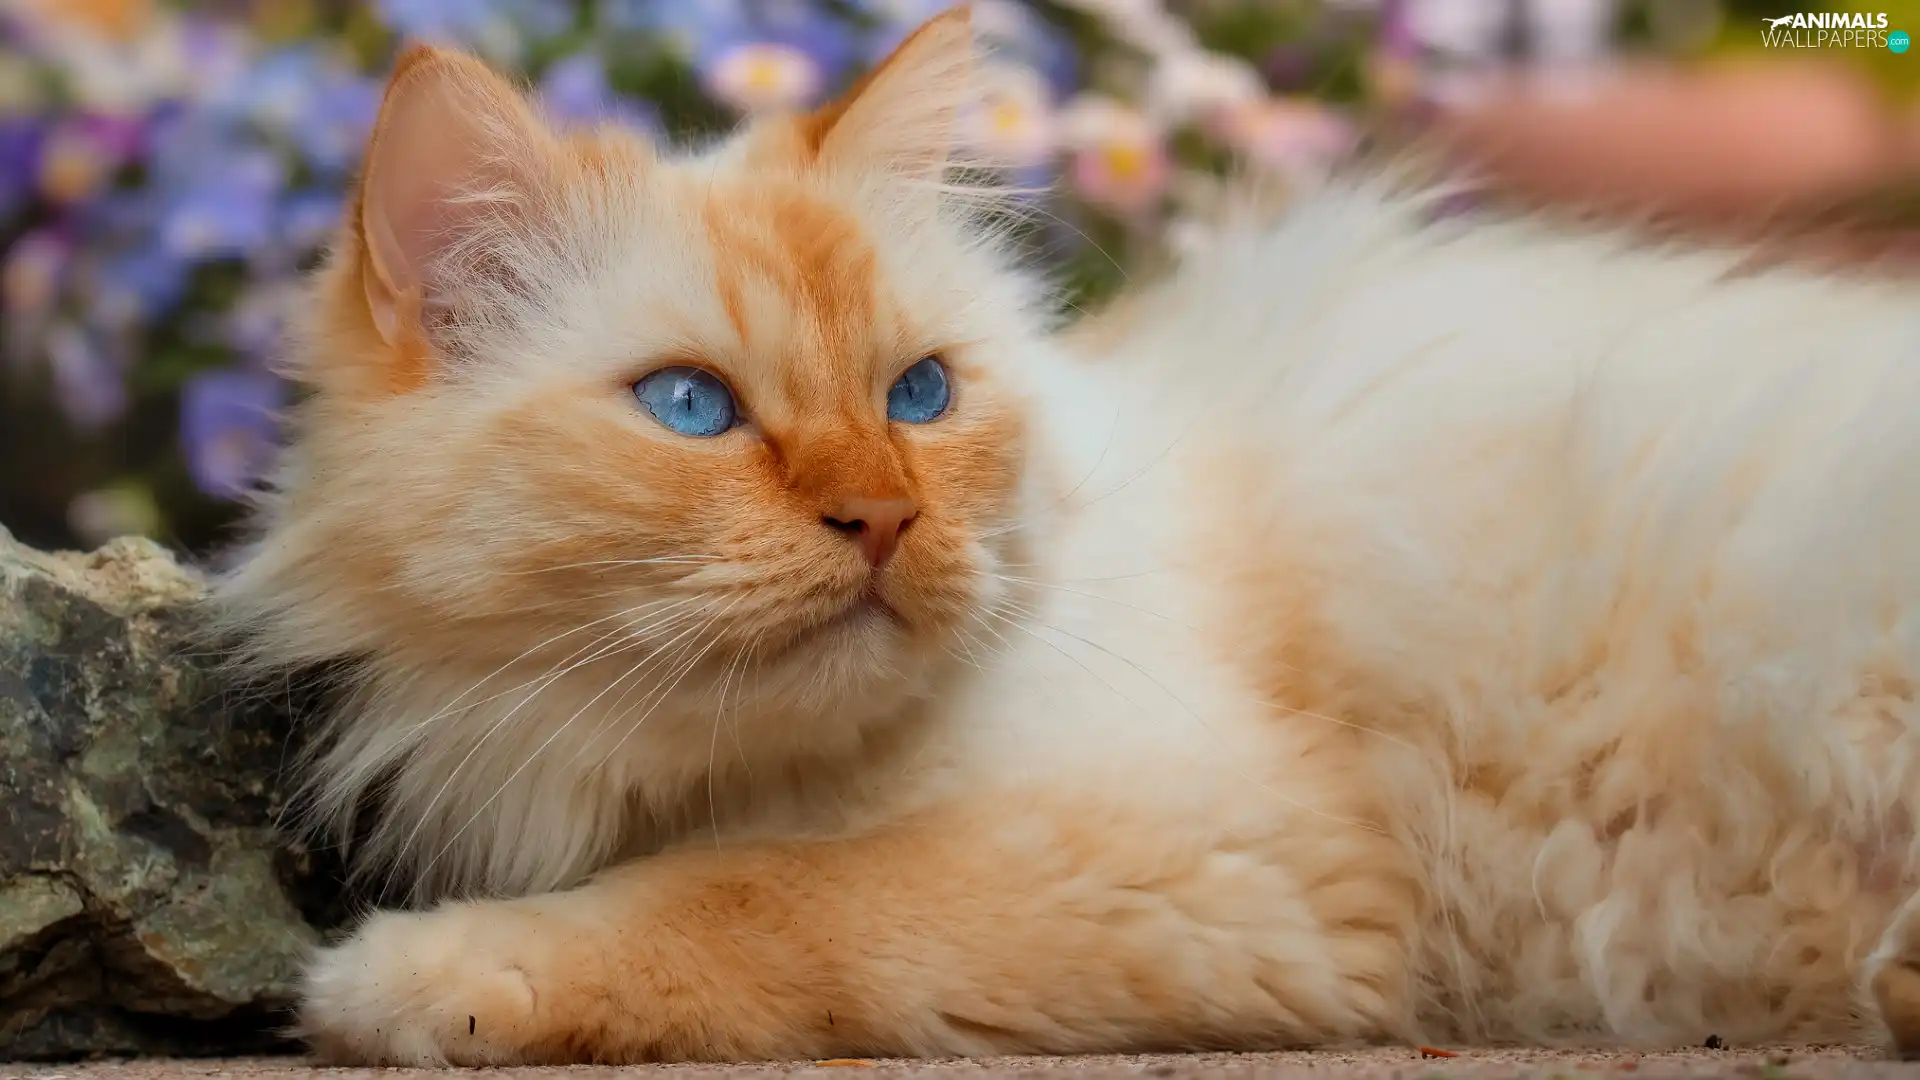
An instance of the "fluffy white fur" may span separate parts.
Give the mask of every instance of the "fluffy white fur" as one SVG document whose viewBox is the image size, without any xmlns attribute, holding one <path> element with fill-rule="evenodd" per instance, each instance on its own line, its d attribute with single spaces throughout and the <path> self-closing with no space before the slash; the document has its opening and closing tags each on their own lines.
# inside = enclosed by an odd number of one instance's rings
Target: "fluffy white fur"
<svg viewBox="0 0 1920 1080">
<path fill-rule="evenodd" d="M 1345 721 L 1363 725 L 1393 834 L 1416 853 L 1428 903 L 1416 950 L 1425 1019 L 1466 1037 L 1536 1039 L 1579 1033 L 1652 1041 L 1847 1033 L 1847 974 L 1915 883 L 1915 681 L 1920 628 L 1920 310 L 1909 285 L 1846 282 L 1786 272 L 1732 281 L 1732 254 L 1636 249 L 1623 239 L 1524 223 L 1421 226 L 1416 205 L 1348 189 L 1302 204 L 1277 231 L 1229 243 L 1132 315 L 1130 332 L 1088 381 L 1049 395 L 1060 430 L 1077 432 L 1083 461 L 1117 410 L 1115 444 L 1148 466 L 1105 462 L 1094 507 L 1063 534 L 1061 565 L 1149 574 L 1077 587 L 1176 618 L 1223 603 L 1253 648 L 1302 631 L 1209 589 L 1206 570 L 1179 572 L 1194 552 L 1259 550 L 1324 593 L 1313 654 L 1344 661 Z M 1075 631 L 1140 664 L 1194 705 L 1145 709 L 1158 738 L 1180 746 L 1273 723 L 1259 707 L 1231 708 L 1235 685 L 1167 665 L 1168 648 L 1133 637 L 1126 610 L 1055 600 L 1091 615 Z M 1105 711 L 1086 703 L 1089 729 L 1041 773 L 1126 750 L 1100 735 Z M 1227 752 L 1196 763 L 1196 784 L 1229 790 L 1248 757 Z M 1065 708 L 1034 720 L 1008 747 L 1042 744 L 1069 725 Z M 1754 982 L 1761 971 L 1781 980 L 1769 997 Z"/>
</svg>

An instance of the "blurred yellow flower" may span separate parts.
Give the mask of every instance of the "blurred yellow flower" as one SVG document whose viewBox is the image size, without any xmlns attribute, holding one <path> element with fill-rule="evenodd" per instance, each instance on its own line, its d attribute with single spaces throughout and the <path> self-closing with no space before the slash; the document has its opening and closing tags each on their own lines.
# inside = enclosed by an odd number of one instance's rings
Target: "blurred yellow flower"
<svg viewBox="0 0 1920 1080">
<path fill-rule="evenodd" d="M 972 150 L 987 159 L 987 163 L 1009 167 L 1040 165 L 1051 157 L 1059 141 L 1058 127 L 1043 79 L 1029 68 L 995 64 L 986 66 L 980 77 L 980 102 L 962 117 L 962 141 Z"/>
<path fill-rule="evenodd" d="M 123 40 L 135 39 L 149 28 L 156 14 L 155 0 L 15 0 L 30 17 Z"/>
<path fill-rule="evenodd" d="M 797 48 L 774 42 L 749 42 L 734 47 L 716 61 L 709 75 L 709 88 L 716 98 L 744 112 L 753 113 L 790 109 L 806 104 L 820 91 L 823 75 L 815 61 Z"/>
</svg>

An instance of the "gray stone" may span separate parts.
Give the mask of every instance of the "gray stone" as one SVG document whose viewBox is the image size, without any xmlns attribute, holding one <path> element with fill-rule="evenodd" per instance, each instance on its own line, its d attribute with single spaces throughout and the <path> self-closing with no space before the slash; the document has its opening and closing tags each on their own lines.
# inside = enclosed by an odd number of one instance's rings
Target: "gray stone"
<svg viewBox="0 0 1920 1080">
<path fill-rule="evenodd" d="M 192 605 L 203 593 L 203 580 L 149 541 L 120 539 L 90 554 L 44 553 L 21 546 L 0 528 L 0 1059 L 42 1059 L 125 1053 L 228 1053 L 275 1048 L 300 963 L 330 917 L 337 874 L 276 832 L 293 732 L 288 695 L 241 691 L 222 685 L 208 651 L 192 634 Z"/>
</svg>

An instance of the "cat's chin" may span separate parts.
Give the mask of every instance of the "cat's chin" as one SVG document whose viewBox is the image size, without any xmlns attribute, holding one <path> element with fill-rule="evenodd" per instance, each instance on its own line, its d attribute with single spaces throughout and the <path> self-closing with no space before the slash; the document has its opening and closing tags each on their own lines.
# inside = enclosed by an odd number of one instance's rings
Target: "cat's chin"
<svg viewBox="0 0 1920 1080">
<path fill-rule="evenodd" d="M 898 611 L 877 594 L 868 591 L 825 620 L 798 627 L 790 637 L 772 648 L 762 661 L 770 663 L 824 659 L 851 651 L 857 653 L 884 653 L 898 647 L 907 636 L 907 628 Z"/>
</svg>

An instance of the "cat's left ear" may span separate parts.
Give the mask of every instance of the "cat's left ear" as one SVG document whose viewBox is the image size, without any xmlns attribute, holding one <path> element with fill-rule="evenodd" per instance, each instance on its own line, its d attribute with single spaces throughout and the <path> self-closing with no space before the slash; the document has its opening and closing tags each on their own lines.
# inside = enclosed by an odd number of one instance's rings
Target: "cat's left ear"
<svg viewBox="0 0 1920 1080">
<path fill-rule="evenodd" d="M 390 345 L 415 347 L 425 341 L 424 311 L 444 299 L 461 252 L 483 251 L 488 238 L 537 232 L 540 200 L 557 167 L 558 151 L 550 132 L 516 88 L 475 58 L 426 46 L 415 46 L 402 57 L 390 82 L 369 145 L 358 202 L 358 231 L 363 242 L 366 303 L 377 330 Z"/>
<path fill-rule="evenodd" d="M 925 22 L 842 96 L 803 119 L 803 132 L 815 153 L 815 163 L 828 168 L 893 173 L 915 179 L 937 179 L 951 161 L 958 131 L 958 117 L 970 94 L 975 62 L 975 48 L 970 5 L 960 4 Z"/>
</svg>

